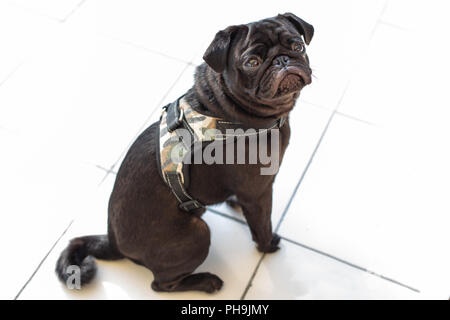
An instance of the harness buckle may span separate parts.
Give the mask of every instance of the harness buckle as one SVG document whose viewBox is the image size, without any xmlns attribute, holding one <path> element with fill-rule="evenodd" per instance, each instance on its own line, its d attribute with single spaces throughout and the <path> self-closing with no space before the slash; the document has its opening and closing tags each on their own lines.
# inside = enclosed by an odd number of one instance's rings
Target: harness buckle
<svg viewBox="0 0 450 320">
<path fill-rule="evenodd" d="M 201 204 L 201 203 L 194 199 L 192 200 L 188 200 L 190 201 L 183 202 L 179 204 L 179 208 L 183 210 L 188 212 L 193 210 L 196 209 L 205 207 Z"/>
<path fill-rule="evenodd" d="M 167 109 L 167 128 L 169 132 L 173 132 L 176 129 L 182 124 L 184 116 L 184 110 L 177 105 L 179 104 L 171 104 Z"/>
</svg>

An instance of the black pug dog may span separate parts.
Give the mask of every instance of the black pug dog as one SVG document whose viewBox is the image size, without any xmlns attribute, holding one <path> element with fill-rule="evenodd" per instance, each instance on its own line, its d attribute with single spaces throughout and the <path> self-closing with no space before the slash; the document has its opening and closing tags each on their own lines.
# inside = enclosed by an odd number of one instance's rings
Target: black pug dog
<svg viewBox="0 0 450 320">
<path fill-rule="evenodd" d="M 140 135 L 129 150 L 118 172 L 109 203 L 108 234 L 75 238 L 62 253 L 57 263 L 56 272 L 62 281 L 69 279 L 68 269 L 69 265 L 79 265 L 81 273 L 81 285 L 89 282 L 95 274 L 96 268 L 94 258 L 112 260 L 127 258 L 150 269 L 154 273 L 153 289 L 157 291 L 178 291 L 197 290 L 210 293 L 220 289 L 223 283 L 219 277 L 210 273 L 192 273 L 207 257 L 210 244 L 210 229 L 201 216 L 206 210 L 201 208 L 192 213 L 181 210 L 176 198 L 160 175 L 157 163 L 158 152 L 156 147 L 159 137 L 159 122 L 153 124 Z M 288 144 L 290 133 L 288 114 L 293 108 L 302 88 L 311 83 L 311 71 L 304 45 L 310 43 L 314 30 L 312 26 L 292 13 L 288 13 L 248 24 L 231 26 L 218 32 L 203 56 L 205 62 L 196 68 L 194 85 L 183 97 L 199 113 L 245 124 L 249 127 L 258 128 L 283 117 L 287 119 L 279 130 L 279 155 L 281 160 Z M 232 197 L 241 207 L 259 252 L 273 252 L 277 250 L 280 238 L 272 232 L 271 218 L 272 198 L 272 187 L 275 175 L 260 175 L 260 169 L 263 164 L 190 164 L 190 184 L 187 190 L 191 196 L 205 205 L 221 203 Z"/>
</svg>

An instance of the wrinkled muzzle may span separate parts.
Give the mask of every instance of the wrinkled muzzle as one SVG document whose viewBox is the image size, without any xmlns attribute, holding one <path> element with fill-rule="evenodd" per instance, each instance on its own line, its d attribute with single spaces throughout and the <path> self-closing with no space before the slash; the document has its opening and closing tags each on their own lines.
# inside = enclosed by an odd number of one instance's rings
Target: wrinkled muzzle
<svg viewBox="0 0 450 320">
<path fill-rule="evenodd" d="M 311 83 L 311 72 L 309 68 L 310 67 L 290 65 L 285 67 L 273 66 L 268 68 L 261 80 L 258 92 L 258 96 L 265 99 L 272 99 L 299 92 L 305 86 Z"/>
</svg>

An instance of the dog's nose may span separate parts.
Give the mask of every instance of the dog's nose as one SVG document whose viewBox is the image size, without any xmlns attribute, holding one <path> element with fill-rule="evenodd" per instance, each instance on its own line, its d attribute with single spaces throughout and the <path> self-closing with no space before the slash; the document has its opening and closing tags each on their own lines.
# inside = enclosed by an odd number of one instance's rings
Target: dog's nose
<svg viewBox="0 0 450 320">
<path fill-rule="evenodd" d="M 289 57 L 285 55 L 283 55 L 276 57 L 273 61 L 273 65 L 278 66 L 279 66 L 283 67 L 288 65 L 289 63 L 290 58 Z"/>
</svg>

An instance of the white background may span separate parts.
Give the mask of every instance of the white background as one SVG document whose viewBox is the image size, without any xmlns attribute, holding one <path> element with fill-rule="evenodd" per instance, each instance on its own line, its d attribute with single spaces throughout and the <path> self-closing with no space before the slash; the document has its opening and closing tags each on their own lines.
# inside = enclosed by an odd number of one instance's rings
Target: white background
<svg viewBox="0 0 450 320">
<path fill-rule="evenodd" d="M 450 121 L 448 14 L 447 1 L 400 0 L 332 1 L 230 1 L 0 0 L 0 248 L 2 253 L 0 298 L 45 299 L 135 298 L 144 299 L 251 299 L 448 298 L 450 287 L 449 269 Z M 191 86 L 194 69 L 215 33 L 229 25 L 249 22 L 291 11 L 315 26 L 316 32 L 308 51 L 314 73 L 313 84 L 304 89 L 291 118 L 292 139 L 275 185 L 272 222 L 283 239 L 279 253 L 264 256 L 257 252 L 241 215 L 222 205 L 214 207 L 204 215 L 212 231 L 212 245 L 208 259 L 200 268 L 217 274 L 225 281 L 224 289 L 213 295 L 198 293 L 159 294 L 150 290 L 151 272 L 128 261 L 100 262 L 97 280 L 80 292 L 67 290 L 57 280 L 53 271 L 58 254 L 72 237 L 106 232 L 106 206 L 116 172 L 129 145 L 142 130 L 157 119 L 161 107 L 181 95 Z"/>
</svg>

